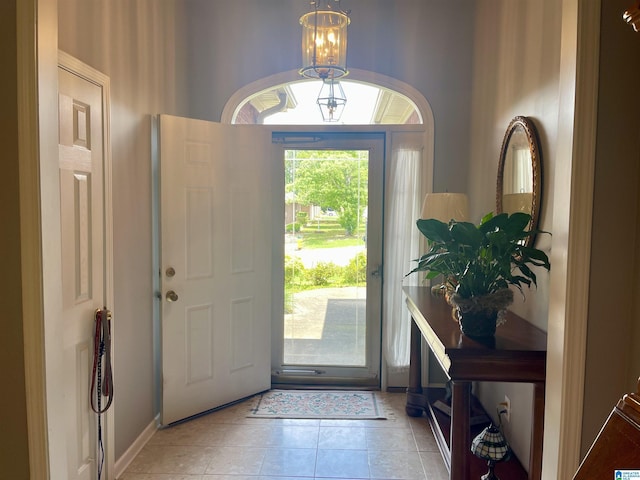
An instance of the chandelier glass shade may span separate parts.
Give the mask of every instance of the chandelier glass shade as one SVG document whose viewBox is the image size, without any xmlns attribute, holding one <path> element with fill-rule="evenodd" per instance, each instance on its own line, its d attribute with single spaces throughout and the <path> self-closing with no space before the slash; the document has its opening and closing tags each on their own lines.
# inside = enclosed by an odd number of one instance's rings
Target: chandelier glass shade
<svg viewBox="0 0 640 480">
<path fill-rule="evenodd" d="M 346 66 L 347 38 L 347 30 L 350 20 L 346 12 L 331 9 L 330 5 L 320 7 L 321 0 L 316 0 L 312 2 L 314 10 L 302 16 L 299 21 L 302 26 L 302 67 L 298 72 L 306 78 L 337 79 L 344 76 L 348 73 Z"/>
<path fill-rule="evenodd" d="M 324 122 L 338 122 L 341 116 L 347 100 L 341 84 L 333 79 L 322 80 L 324 81 L 317 99 L 317 103 L 320 109 Z"/>
</svg>

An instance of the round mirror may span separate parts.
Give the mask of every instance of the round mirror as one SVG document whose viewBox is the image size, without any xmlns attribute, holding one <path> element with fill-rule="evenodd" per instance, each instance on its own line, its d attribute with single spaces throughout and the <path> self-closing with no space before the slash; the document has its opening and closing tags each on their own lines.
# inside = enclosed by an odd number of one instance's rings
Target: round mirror
<svg viewBox="0 0 640 480">
<path fill-rule="evenodd" d="M 518 116 L 511 121 L 506 131 L 502 145 L 498 167 L 496 201 L 496 213 L 506 213 L 523 212 L 531 215 L 529 230 L 537 229 L 541 201 L 542 163 L 537 132 L 533 123 L 526 117 Z M 533 245 L 534 236 L 530 236 L 525 240 L 525 245 L 529 246 Z"/>
</svg>

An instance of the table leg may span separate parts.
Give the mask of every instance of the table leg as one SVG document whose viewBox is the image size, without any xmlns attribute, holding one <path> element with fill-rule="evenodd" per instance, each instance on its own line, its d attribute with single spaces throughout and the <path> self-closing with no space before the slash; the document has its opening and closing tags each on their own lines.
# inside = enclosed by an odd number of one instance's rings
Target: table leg
<svg viewBox="0 0 640 480">
<path fill-rule="evenodd" d="M 421 383 L 422 374 L 421 367 L 422 362 L 421 353 L 421 334 L 415 322 L 412 317 L 411 323 L 410 342 L 410 359 L 409 382 L 409 386 L 407 390 L 407 398 L 405 410 L 408 416 L 417 417 L 422 416 L 424 409 L 424 404 L 423 391 Z"/>
<path fill-rule="evenodd" d="M 531 440 L 529 470 L 529 478 L 533 480 L 540 480 L 542 475 L 542 451 L 544 428 L 545 392 L 545 383 L 534 383 L 533 416 L 533 422 Z"/>
<path fill-rule="evenodd" d="M 471 446 L 470 429 L 471 383 L 462 381 L 452 381 L 451 416 L 450 449 L 451 467 L 451 480 L 468 480 L 470 473 L 470 467 L 466 460 L 467 453 Z"/>
</svg>

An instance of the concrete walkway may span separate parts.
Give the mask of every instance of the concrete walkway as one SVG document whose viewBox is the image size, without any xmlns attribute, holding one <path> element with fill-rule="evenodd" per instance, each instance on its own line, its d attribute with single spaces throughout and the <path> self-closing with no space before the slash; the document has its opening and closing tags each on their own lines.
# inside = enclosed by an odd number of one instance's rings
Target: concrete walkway
<svg viewBox="0 0 640 480">
<path fill-rule="evenodd" d="M 341 288 L 327 288 L 304 291 L 294 295 L 294 311 L 290 314 L 285 314 L 284 325 L 285 363 L 304 365 L 364 365 L 366 352 L 366 291 L 364 287 L 345 287 Z"/>
</svg>

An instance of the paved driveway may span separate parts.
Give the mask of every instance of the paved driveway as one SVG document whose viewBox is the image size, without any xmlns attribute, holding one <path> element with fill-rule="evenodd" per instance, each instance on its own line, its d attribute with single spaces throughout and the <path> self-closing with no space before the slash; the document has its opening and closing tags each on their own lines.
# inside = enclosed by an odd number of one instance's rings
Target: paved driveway
<svg viewBox="0 0 640 480">
<path fill-rule="evenodd" d="M 342 288 L 326 288 L 304 291 L 294 295 L 294 312 L 286 315 L 284 320 L 285 363 L 308 365 L 365 365 L 366 319 L 366 291 L 364 287 L 344 287 Z"/>
</svg>

